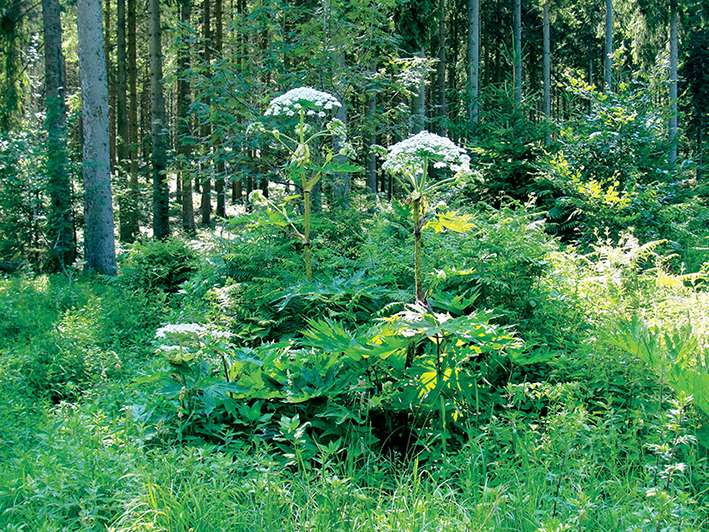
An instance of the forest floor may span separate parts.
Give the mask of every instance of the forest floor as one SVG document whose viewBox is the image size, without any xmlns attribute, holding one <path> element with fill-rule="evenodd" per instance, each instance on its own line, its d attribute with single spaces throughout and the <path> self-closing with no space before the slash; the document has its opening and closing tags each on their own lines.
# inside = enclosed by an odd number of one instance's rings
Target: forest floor
<svg viewBox="0 0 709 532">
<path fill-rule="evenodd" d="M 680 450 L 685 421 L 676 417 L 688 407 L 666 399 L 668 409 L 652 413 L 657 388 L 640 377 L 632 385 L 620 379 L 630 371 L 625 361 L 614 367 L 610 358 L 566 367 L 568 385 L 582 388 L 598 386 L 585 372 L 605 367 L 601 385 L 610 390 L 606 403 L 600 400 L 589 406 L 575 401 L 561 406 L 548 419 L 533 419 L 514 407 L 482 426 L 469 426 L 468 441 L 453 453 L 426 461 L 381 454 L 369 449 L 340 458 L 323 453 L 310 464 L 287 467 L 271 446 L 236 437 L 220 442 L 163 443 L 145 413 L 152 396 L 157 395 L 165 362 L 155 354 L 155 328 L 171 320 L 188 319 L 196 313 L 185 295 L 149 299 L 118 281 L 88 276 L 17 276 L 0 281 L 0 530 L 267 530 L 703 530 L 709 526 L 707 486 L 700 480 L 708 478 L 706 459 L 696 449 L 687 454 Z M 706 293 L 683 293 L 680 312 L 706 313 Z M 642 448 L 665 438 L 664 456 L 658 459 Z M 639 400 L 631 407 L 616 406 L 622 393 Z"/>
</svg>

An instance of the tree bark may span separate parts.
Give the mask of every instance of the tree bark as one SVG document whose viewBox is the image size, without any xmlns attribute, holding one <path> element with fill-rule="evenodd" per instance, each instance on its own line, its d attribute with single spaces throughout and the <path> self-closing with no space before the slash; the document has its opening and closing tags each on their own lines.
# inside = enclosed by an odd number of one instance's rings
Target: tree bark
<svg viewBox="0 0 709 532">
<path fill-rule="evenodd" d="M 169 236 L 169 191 L 166 173 L 167 156 L 166 152 L 167 140 L 163 85 L 160 8 L 158 0 L 149 0 L 150 22 L 150 61 L 151 83 L 151 132 L 152 146 L 151 155 L 153 198 L 153 234 L 155 238 L 161 239 Z"/>
<path fill-rule="evenodd" d="M 182 227 L 189 234 L 193 234 L 195 230 L 194 209 L 192 191 L 192 176 L 190 170 L 190 158 L 192 150 L 192 141 L 190 102 L 190 82 L 189 78 L 190 60 L 190 45 L 187 36 L 190 29 L 191 7 L 191 0 L 180 0 L 179 6 L 181 26 L 180 31 L 180 41 L 178 47 L 177 127 L 177 151 L 179 158 L 179 172 L 178 179 L 182 184 Z"/>
<path fill-rule="evenodd" d="M 669 90 L 670 109 L 669 130 L 669 148 L 668 161 L 671 167 L 675 166 L 677 157 L 678 135 L 678 36 L 679 16 L 677 6 L 677 0 L 670 0 L 670 53 L 669 76 L 670 85 Z"/>
<path fill-rule="evenodd" d="M 116 271 L 114 231 L 110 174 L 110 159 L 108 121 L 109 117 L 108 102 L 107 73 L 102 28 L 100 0 L 78 0 L 77 17 L 82 104 L 83 146 L 83 172 L 85 195 L 85 252 L 86 268 L 103 274 L 114 275 Z"/>
<path fill-rule="evenodd" d="M 543 7 L 543 76 L 544 90 L 543 97 L 544 102 L 543 104 L 544 114 L 546 121 L 551 120 L 551 55 L 550 32 L 549 9 L 549 1 L 545 0 Z M 545 136 L 545 141 L 548 145 L 550 141 L 550 136 L 548 131 Z"/>
<path fill-rule="evenodd" d="M 201 180 L 201 202 L 200 206 L 201 220 L 202 225 L 210 225 L 212 208 L 211 205 L 211 188 L 210 163 L 207 157 L 205 157 L 205 167 L 202 168 L 203 176 Z M 211 46 L 212 46 L 210 0 L 203 0 L 202 22 L 203 40 L 202 58 L 206 76 L 210 75 L 210 68 Z M 204 149 L 208 154 L 211 131 L 210 125 L 206 122 L 202 125 L 200 134 L 201 140 L 204 144 Z M 205 104 L 209 105 L 208 98 Z"/>
<path fill-rule="evenodd" d="M 130 163 L 129 168 L 129 191 L 131 210 L 129 219 L 127 222 L 128 230 L 133 240 L 139 234 L 139 197 L 140 193 L 138 181 L 138 104 L 137 81 L 137 33 L 136 6 L 137 0 L 127 0 L 127 80 L 129 101 L 128 114 L 129 148 Z"/>
<path fill-rule="evenodd" d="M 446 5 L 446 0 L 438 0 L 438 22 L 437 51 L 436 84 L 437 101 L 436 103 L 438 119 L 438 130 L 441 135 L 447 135 L 447 123 L 448 107 L 446 91 L 447 87 L 446 82 L 447 61 L 446 22 L 446 16 L 447 12 Z"/>
<path fill-rule="evenodd" d="M 216 168 L 215 187 L 217 199 L 216 208 L 216 215 L 222 217 L 226 217 L 225 178 L 225 165 L 223 156 L 223 152 L 220 145 L 218 148 L 218 154 Z M 223 49 L 223 0 L 215 0 L 215 21 L 214 44 L 215 53 L 218 57 L 222 57 Z"/>
<path fill-rule="evenodd" d="M 111 172 L 115 171 L 116 161 L 116 128 L 115 99 L 113 83 L 113 70 L 111 57 L 112 53 L 111 38 L 111 0 L 105 0 L 103 13 L 104 21 L 104 46 L 107 75 L 107 82 L 109 98 L 109 143 Z"/>
<path fill-rule="evenodd" d="M 130 242 L 134 240 L 133 228 L 131 222 L 134 217 L 131 203 L 132 199 L 128 191 L 128 184 L 130 172 L 130 137 L 129 114 L 127 99 L 127 61 L 126 38 L 126 0 L 117 0 L 116 20 L 117 24 L 116 43 L 117 73 L 115 86 L 116 98 L 116 116 L 117 136 L 116 145 L 118 182 L 122 185 L 119 196 L 119 237 L 121 241 Z"/>
<path fill-rule="evenodd" d="M 334 176 L 333 191 L 333 197 L 337 205 L 344 208 L 348 207 L 349 203 L 351 187 L 351 173 L 339 173 Z M 346 125 L 348 120 L 347 105 L 345 98 L 345 90 L 344 83 L 338 82 L 335 77 L 333 84 L 335 88 L 335 92 L 340 100 L 341 105 L 337 110 L 336 117 Z M 341 72 L 346 71 L 346 66 L 344 53 L 337 52 L 335 56 L 335 66 Z M 342 148 L 340 139 L 335 138 L 333 141 L 333 148 L 336 153 Z M 342 163 L 346 162 L 346 158 L 336 154 L 335 161 Z"/>
<path fill-rule="evenodd" d="M 42 0 L 45 67 L 45 96 L 47 143 L 47 161 L 46 165 L 50 203 L 47 227 L 47 238 L 50 246 L 48 265 L 49 271 L 59 271 L 72 264 L 76 256 L 76 246 L 73 229 L 72 200 L 72 192 L 71 179 L 68 171 L 68 156 L 66 148 L 66 111 L 64 95 L 65 80 L 64 75 L 64 59 L 61 46 L 62 34 L 59 0 Z"/>
<path fill-rule="evenodd" d="M 477 130 L 479 119 L 479 92 L 480 70 L 480 15 L 479 10 L 480 4 L 480 0 L 468 0 L 468 72 L 467 95 L 467 104 L 469 129 L 473 137 L 477 135 Z"/>
<path fill-rule="evenodd" d="M 514 0 L 513 9 L 513 24 L 514 46 L 513 71 L 514 77 L 514 106 L 516 110 L 520 108 L 522 100 L 522 45 L 521 41 L 522 37 L 521 22 L 521 0 Z"/>
<path fill-rule="evenodd" d="M 603 64 L 604 72 L 604 90 L 608 92 L 612 90 L 612 72 L 613 62 L 612 58 L 613 52 L 613 5 L 612 0 L 606 0 L 605 36 L 604 55 L 604 60 Z"/>
<path fill-rule="evenodd" d="M 376 154 L 371 150 L 376 142 L 376 121 L 377 99 L 376 93 L 370 93 L 367 98 L 366 121 L 367 132 L 366 153 L 366 169 L 367 189 L 371 195 L 377 195 L 377 165 Z"/>
</svg>

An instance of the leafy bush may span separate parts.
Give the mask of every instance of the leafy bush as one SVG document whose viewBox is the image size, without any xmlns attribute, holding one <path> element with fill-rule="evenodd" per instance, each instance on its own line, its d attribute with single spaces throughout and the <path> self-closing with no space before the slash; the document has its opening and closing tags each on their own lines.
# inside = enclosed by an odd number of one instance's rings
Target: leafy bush
<svg viewBox="0 0 709 532">
<path fill-rule="evenodd" d="M 194 252 L 185 242 L 174 238 L 161 241 L 148 241 L 134 244 L 129 252 L 122 262 L 122 278 L 124 283 L 131 288 L 150 292 L 161 291 L 174 294 L 196 268 L 196 256 Z"/>
<path fill-rule="evenodd" d="M 590 101 L 590 112 L 560 130 L 557 147 L 540 160 L 535 192 L 548 212 L 549 228 L 567 240 L 579 240 L 585 245 L 590 244 L 606 231 L 614 238 L 631 228 L 642 241 L 666 238 L 673 241 L 675 250 L 686 252 L 699 244 L 706 223 L 707 209 L 698 185 L 690 176 L 691 167 L 680 167 L 674 174 L 667 165 L 666 152 L 665 116 L 653 106 L 649 94 L 643 87 L 623 84 L 614 93 L 604 94 L 578 80 L 572 79 L 570 89 Z"/>
</svg>

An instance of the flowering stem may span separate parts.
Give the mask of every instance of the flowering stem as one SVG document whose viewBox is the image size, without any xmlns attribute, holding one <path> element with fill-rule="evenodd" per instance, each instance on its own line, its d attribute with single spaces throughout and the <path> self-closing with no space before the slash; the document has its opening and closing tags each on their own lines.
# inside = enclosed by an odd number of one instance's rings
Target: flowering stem
<svg viewBox="0 0 709 532">
<path fill-rule="evenodd" d="M 304 171 L 301 175 L 303 195 L 303 205 L 304 209 L 303 216 L 303 258 L 305 266 L 306 279 L 312 279 L 312 251 L 310 238 L 311 206 L 312 199 L 311 194 L 311 186 L 307 181 L 305 171 L 306 165 L 301 162 Z M 298 128 L 299 144 L 304 146 L 304 131 L 305 115 L 302 109 L 299 114 L 300 122 L 300 127 Z"/>
<path fill-rule="evenodd" d="M 311 199 L 311 191 L 307 190 L 303 190 L 304 204 L 303 231 L 303 243 L 304 247 L 303 252 L 303 257 L 305 265 L 306 277 L 308 280 L 312 279 L 312 253 L 310 237 Z"/>
<path fill-rule="evenodd" d="M 414 228 L 414 262 L 415 284 L 415 297 L 418 302 L 426 302 L 421 280 L 422 274 L 422 220 L 423 216 L 422 209 L 422 199 L 421 190 L 414 190 L 414 198 L 412 204 Z M 428 162 L 424 160 L 423 169 L 422 183 L 426 183 Z"/>
<path fill-rule="evenodd" d="M 424 296 L 421 284 L 421 271 L 422 267 L 421 254 L 421 226 L 420 221 L 421 215 L 420 211 L 421 207 L 421 198 L 417 198 L 413 200 L 414 239 L 414 252 L 415 286 L 415 296 L 417 301 L 423 302 Z"/>
</svg>

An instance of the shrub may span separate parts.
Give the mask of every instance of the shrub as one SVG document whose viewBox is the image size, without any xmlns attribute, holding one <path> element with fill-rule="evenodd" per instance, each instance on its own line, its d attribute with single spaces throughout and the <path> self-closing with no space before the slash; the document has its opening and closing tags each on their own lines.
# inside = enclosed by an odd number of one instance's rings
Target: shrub
<svg viewBox="0 0 709 532">
<path fill-rule="evenodd" d="M 134 244 L 129 252 L 122 262 L 122 281 L 131 288 L 151 292 L 161 291 L 174 294 L 196 268 L 196 256 L 194 252 L 185 242 L 174 238 L 161 241 L 148 241 Z"/>
</svg>

